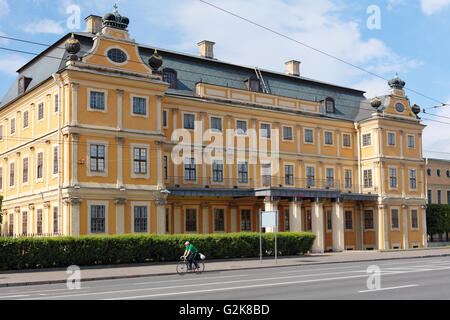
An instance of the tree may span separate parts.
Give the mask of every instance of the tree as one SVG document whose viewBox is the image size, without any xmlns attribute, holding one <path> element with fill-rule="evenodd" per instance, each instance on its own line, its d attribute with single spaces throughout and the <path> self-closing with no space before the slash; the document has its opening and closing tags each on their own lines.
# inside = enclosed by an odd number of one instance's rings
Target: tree
<svg viewBox="0 0 450 320">
<path fill-rule="evenodd" d="M 429 204 L 426 209 L 427 217 L 427 231 L 430 235 L 434 234 L 438 234 L 447 233 L 447 241 L 448 239 L 448 234 L 450 231 L 450 205 Z"/>
</svg>

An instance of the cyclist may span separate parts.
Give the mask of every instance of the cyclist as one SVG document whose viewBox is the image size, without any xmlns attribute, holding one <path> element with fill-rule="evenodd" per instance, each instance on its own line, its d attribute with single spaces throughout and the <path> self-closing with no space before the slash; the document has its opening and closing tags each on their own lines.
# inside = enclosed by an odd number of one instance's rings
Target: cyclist
<svg viewBox="0 0 450 320">
<path fill-rule="evenodd" d="M 186 249 L 185 250 L 184 254 L 181 258 L 183 259 L 187 258 L 189 263 L 189 270 L 192 270 L 192 263 L 194 263 L 195 267 L 195 268 L 199 268 L 199 267 L 196 261 L 197 259 L 198 254 L 198 250 L 194 245 L 189 243 L 189 241 L 186 241 L 185 244 Z"/>
</svg>

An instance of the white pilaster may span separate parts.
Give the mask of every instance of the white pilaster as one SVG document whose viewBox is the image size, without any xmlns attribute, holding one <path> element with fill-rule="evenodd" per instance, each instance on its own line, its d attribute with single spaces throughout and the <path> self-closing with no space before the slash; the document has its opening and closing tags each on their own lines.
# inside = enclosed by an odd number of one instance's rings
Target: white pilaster
<svg viewBox="0 0 450 320">
<path fill-rule="evenodd" d="M 324 235 L 323 212 L 323 203 L 321 199 L 316 199 L 314 203 L 313 202 L 311 217 L 312 221 L 312 232 L 316 235 L 316 239 L 314 241 L 312 248 L 312 252 L 318 253 L 320 252 L 324 252 Z"/>
<path fill-rule="evenodd" d="M 300 232 L 303 230 L 302 221 L 302 212 L 301 207 L 302 203 L 301 199 L 299 202 L 297 199 L 293 199 L 295 200 L 289 203 L 289 213 L 290 231 L 295 232 Z"/>
<path fill-rule="evenodd" d="M 332 247 L 333 251 L 339 252 L 345 250 L 344 239 L 344 221 L 343 202 L 337 199 L 332 208 Z"/>
</svg>

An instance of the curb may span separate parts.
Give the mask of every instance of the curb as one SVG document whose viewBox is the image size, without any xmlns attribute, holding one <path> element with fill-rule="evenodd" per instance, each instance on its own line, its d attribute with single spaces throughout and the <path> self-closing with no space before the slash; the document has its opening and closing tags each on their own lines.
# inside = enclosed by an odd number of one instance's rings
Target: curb
<svg viewBox="0 0 450 320">
<path fill-rule="evenodd" d="M 377 261 L 392 260 L 419 259 L 417 258 L 434 258 L 439 257 L 450 256 L 450 253 L 442 253 L 444 254 L 424 255 L 409 257 L 385 258 L 376 258 L 368 259 L 352 260 L 329 262 L 317 262 L 301 264 L 275 265 L 270 266 L 246 267 L 230 269 L 224 269 L 206 270 L 202 273 L 219 272 L 239 270 L 248 270 L 265 268 L 277 268 L 301 266 L 344 263 Z M 174 272 L 169 272 L 161 273 L 163 272 L 135 275 L 125 275 L 111 276 L 87 278 L 82 279 L 81 282 L 96 281 L 106 280 L 125 279 L 168 275 L 174 275 L 178 273 Z M 51 284 L 66 283 L 68 279 L 61 279 L 57 280 L 47 280 L 27 282 L 0 283 L 0 288 L 9 287 L 40 285 Z"/>
</svg>

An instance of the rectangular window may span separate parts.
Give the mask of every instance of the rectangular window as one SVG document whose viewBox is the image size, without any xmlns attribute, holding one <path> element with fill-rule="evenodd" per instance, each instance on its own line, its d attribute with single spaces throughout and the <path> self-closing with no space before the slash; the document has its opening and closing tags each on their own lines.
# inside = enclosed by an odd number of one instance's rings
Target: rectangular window
<svg viewBox="0 0 450 320">
<path fill-rule="evenodd" d="M 368 169 L 363 171 L 364 179 L 364 188 L 371 188 L 372 186 L 372 169 Z"/>
<path fill-rule="evenodd" d="M 189 114 L 184 114 L 184 128 L 187 129 L 194 129 L 195 125 L 195 115 Z"/>
<path fill-rule="evenodd" d="M 134 148 L 134 160 L 133 158 L 134 164 L 134 173 L 137 174 L 146 174 L 147 172 L 147 149 L 145 148 Z"/>
<path fill-rule="evenodd" d="M 28 110 L 27 110 L 23 112 L 23 128 L 27 128 L 29 125 L 29 114 Z"/>
<path fill-rule="evenodd" d="M 28 158 L 24 158 L 23 161 L 23 181 L 21 182 L 25 183 L 28 183 Z"/>
<path fill-rule="evenodd" d="M 428 193 L 428 204 L 432 204 L 432 190 L 428 190 L 427 195 Z"/>
<path fill-rule="evenodd" d="M 105 146 L 103 145 L 90 145 L 90 171 L 97 172 L 103 172 L 105 169 Z"/>
<path fill-rule="evenodd" d="M 91 91 L 90 94 L 90 108 L 93 109 L 105 110 L 105 93 L 103 92 L 99 92 Z"/>
<path fill-rule="evenodd" d="M 186 159 L 185 160 L 185 180 L 190 181 L 195 181 L 196 179 L 196 166 L 195 159 L 193 158 L 188 158 Z"/>
<path fill-rule="evenodd" d="M 251 231 L 251 210 L 245 209 L 246 210 L 241 210 L 241 231 L 246 232 Z"/>
<path fill-rule="evenodd" d="M 364 226 L 366 230 L 373 229 L 373 211 L 371 210 L 364 210 Z"/>
<path fill-rule="evenodd" d="M 395 133 L 388 132 L 387 134 L 388 140 L 388 145 L 391 146 L 395 146 L 396 142 L 396 138 Z"/>
<path fill-rule="evenodd" d="M 450 191 L 447 191 L 447 204 L 450 204 Z M 1 189 L 1 185 L 2 185 L 0 182 L 0 187 Z M 0 172 L 2 170 L 0 167 Z"/>
<path fill-rule="evenodd" d="M 398 209 L 392 209 L 391 212 L 391 229 L 399 229 L 399 213 Z"/>
<path fill-rule="evenodd" d="M 353 230 L 353 215 L 352 217 L 353 212 L 349 210 L 348 210 L 346 211 L 345 212 L 345 229 L 348 230 Z"/>
<path fill-rule="evenodd" d="M 324 134 L 324 144 L 327 145 L 333 145 L 333 133 L 328 131 L 325 131 Z"/>
<path fill-rule="evenodd" d="M 0 140 L 3 140 L 3 125 L 0 125 Z"/>
<path fill-rule="evenodd" d="M 213 175 L 213 182 L 223 182 L 223 172 L 224 168 L 223 167 L 223 163 L 218 162 L 214 161 L 212 165 Z"/>
<path fill-rule="evenodd" d="M 371 141 L 371 133 L 366 133 L 368 134 L 363 134 L 362 137 L 362 144 L 363 148 L 365 146 L 371 146 L 372 142 Z"/>
<path fill-rule="evenodd" d="M 343 146 L 346 147 L 351 147 L 351 135 L 349 134 L 343 134 Z"/>
<path fill-rule="evenodd" d="M 9 220 L 8 235 L 9 236 L 11 237 L 14 236 L 14 214 L 10 214 L 9 217 L 8 222 Z"/>
<path fill-rule="evenodd" d="M 59 234 L 59 212 L 58 207 L 53 207 L 53 234 L 55 235 Z"/>
<path fill-rule="evenodd" d="M 409 172 L 409 178 L 410 184 L 409 182 L 410 188 L 411 189 L 417 189 L 417 179 L 416 170 L 414 169 L 410 169 Z"/>
<path fill-rule="evenodd" d="M 311 210 L 306 210 L 306 229 L 307 231 L 311 231 L 312 229 L 312 223 Z"/>
<path fill-rule="evenodd" d="M 326 168 L 326 187 L 329 188 L 334 188 L 334 168 Z"/>
<path fill-rule="evenodd" d="M 283 140 L 293 141 L 293 131 L 292 127 L 289 127 L 283 126 Z"/>
<path fill-rule="evenodd" d="M 43 152 L 39 152 L 37 155 L 37 173 L 36 178 L 38 179 L 42 179 L 43 177 Z"/>
<path fill-rule="evenodd" d="M 55 94 L 54 99 L 54 113 L 57 113 L 59 110 L 59 95 L 57 94 Z"/>
<path fill-rule="evenodd" d="M 389 168 L 389 184 L 390 188 L 397 188 L 397 168 Z"/>
<path fill-rule="evenodd" d="M 265 163 L 267 164 L 261 164 L 261 174 L 262 182 L 263 186 L 270 186 L 271 184 L 271 164 L 269 163 Z"/>
<path fill-rule="evenodd" d="M 327 226 L 327 231 L 331 231 L 332 229 L 332 212 L 331 210 L 327 210 L 326 212 Z"/>
<path fill-rule="evenodd" d="M 314 140 L 313 129 L 305 129 L 304 132 L 304 142 L 307 143 L 314 143 Z"/>
<path fill-rule="evenodd" d="M 407 144 L 408 148 L 415 148 L 415 136 L 413 135 L 407 135 Z"/>
<path fill-rule="evenodd" d="M 222 132 L 222 119 L 217 117 L 212 117 L 210 118 L 211 126 L 212 131 L 217 132 Z"/>
<path fill-rule="evenodd" d="M 289 217 L 290 219 L 289 210 L 290 209 L 285 209 L 284 212 L 284 231 L 286 232 L 290 230 L 290 222 Z"/>
<path fill-rule="evenodd" d="M 170 233 L 170 213 L 169 208 L 166 208 L 165 213 L 165 231 L 167 234 Z"/>
<path fill-rule="evenodd" d="M 146 100 L 145 98 L 137 97 L 133 97 L 133 113 L 136 114 L 142 115 L 146 115 Z"/>
<path fill-rule="evenodd" d="M 104 233 L 105 231 L 105 206 L 103 205 L 92 205 L 91 208 L 91 233 Z"/>
<path fill-rule="evenodd" d="M 241 183 L 248 183 L 248 163 L 246 162 L 242 163 L 238 163 L 238 182 Z"/>
<path fill-rule="evenodd" d="M 225 218 L 224 209 L 214 209 L 214 231 L 219 232 L 224 232 L 225 230 Z"/>
<path fill-rule="evenodd" d="M 313 167 L 306 167 L 306 187 L 315 186 L 315 168 Z"/>
<path fill-rule="evenodd" d="M 53 174 L 57 174 L 59 170 L 58 155 L 58 146 L 54 146 L 53 149 Z"/>
<path fill-rule="evenodd" d="M 44 117 L 44 103 L 40 103 L 39 105 L 38 103 L 38 121 L 43 119 Z"/>
<path fill-rule="evenodd" d="M 417 209 L 411 209 L 411 228 L 413 229 L 417 229 L 419 228 L 418 223 L 418 213 Z"/>
<path fill-rule="evenodd" d="M 10 181 L 9 186 L 12 187 L 15 185 L 15 163 L 10 163 Z"/>
<path fill-rule="evenodd" d="M 442 192 L 441 190 L 437 190 L 437 204 L 442 204 Z"/>
<path fill-rule="evenodd" d="M 43 220 L 42 209 L 37 209 L 36 228 L 37 235 L 42 235 L 43 233 Z"/>
<path fill-rule="evenodd" d="M 285 174 L 285 184 L 288 185 L 294 185 L 294 166 L 292 165 L 286 165 L 284 166 Z"/>
<path fill-rule="evenodd" d="M 167 127 L 167 110 L 163 110 L 163 114 L 162 115 L 163 117 L 162 121 L 163 127 Z"/>
<path fill-rule="evenodd" d="M 352 188 L 352 170 L 346 169 L 344 169 L 344 187 L 347 188 Z"/>
<path fill-rule="evenodd" d="M 28 232 L 28 215 L 27 211 L 23 211 L 25 212 L 22 212 L 22 236 L 27 236 Z"/>
<path fill-rule="evenodd" d="M 260 126 L 261 137 L 264 138 L 269 138 L 271 137 L 271 133 L 270 124 L 265 124 L 263 122 Z"/>
<path fill-rule="evenodd" d="M 148 232 L 148 227 L 147 229 L 148 224 L 147 207 L 145 206 L 135 206 L 134 209 L 134 232 Z"/>
<path fill-rule="evenodd" d="M 166 156 L 164 156 L 164 178 L 167 182 L 168 178 L 168 157 Z"/>
<path fill-rule="evenodd" d="M 246 135 L 247 133 L 247 121 L 241 120 L 237 120 L 236 122 L 236 126 L 237 134 L 240 135 Z"/>
<path fill-rule="evenodd" d="M 10 134 L 15 134 L 16 128 L 16 119 L 14 118 L 10 120 Z"/>
<path fill-rule="evenodd" d="M 186 214 L 185 231 L 188 232 L 196 232 L 197 230 L 197 222 L 196 209 L 186 209 Z"/>
</svg>

